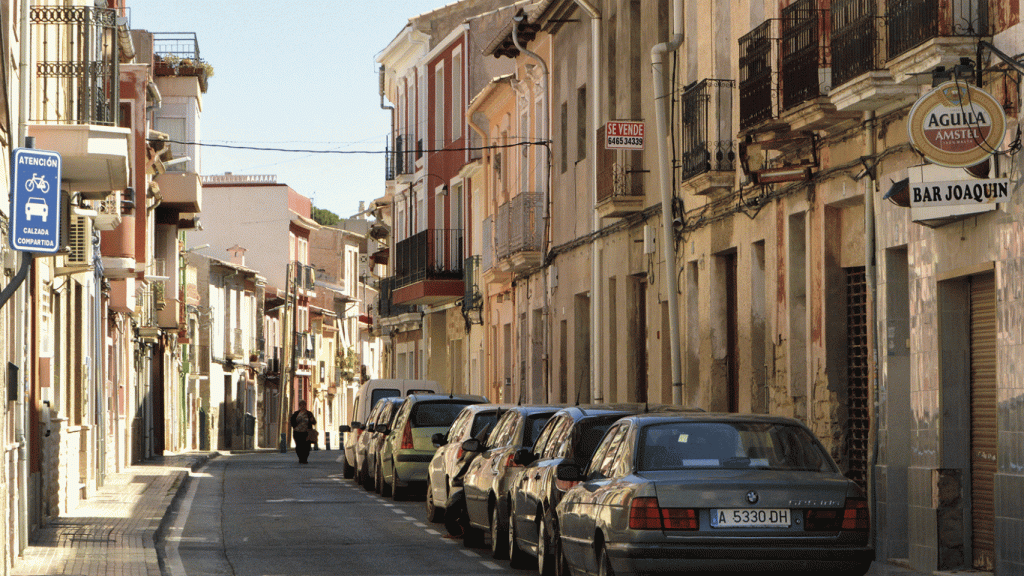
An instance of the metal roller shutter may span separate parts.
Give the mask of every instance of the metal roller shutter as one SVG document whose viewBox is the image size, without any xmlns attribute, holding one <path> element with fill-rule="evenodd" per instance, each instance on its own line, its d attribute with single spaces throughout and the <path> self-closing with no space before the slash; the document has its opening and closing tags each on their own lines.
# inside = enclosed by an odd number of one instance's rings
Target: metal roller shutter
<svg viewBox="0 0 1024 576">
<path fill-rule="evenodd" d="M 997 412 L 996 389 L 996 303 L 994 273 L 971 277 L 971 485 L 973 566 L 979 569 L 992 570 L 994 566 L 994 477 L 997 467 Z"/>
</svg>

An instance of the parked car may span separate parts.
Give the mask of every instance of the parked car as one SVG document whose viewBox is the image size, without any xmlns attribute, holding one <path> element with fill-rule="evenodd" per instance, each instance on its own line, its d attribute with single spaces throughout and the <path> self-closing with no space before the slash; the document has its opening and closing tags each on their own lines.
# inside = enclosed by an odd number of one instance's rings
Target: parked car
<svg viewBox="0 0 1024 576">
<path fill-rule="evenodd" d="M 471 440 L 463 443 L 464 449 L 481 452 L 465 473 L 464 488 L 468 525 L 463 542 L 469 546 L 480 545 L 484 531 L 490 532 L 492 553 L 495 558 L 505 558 L 508 553 L 508 527 L 510 491 L 516 476 L 523 466 L 514 462 L 514 455 L 520 448 L 533 446 L 545 424 L 561 406 L 514 406 L 501 416 L 493 431 L 488 437 L 483 447 Z"/>
<path fill-rule="evenodd" d="M 406 399 L 400 397 L 388 397 L 380 399 L 367 419 L 366 429 L 358 440 L 356 445 L 357 459 L 356 465 L 357 469 L 356 476 L 357 481 L 369 490 L 380 490 L 379 484 L 376 482 L 379 471 L 377 464 L 379 460 L 379 450 L 386 436 L 387 426 L 391 424 L 399 409 Z"/>
<path fill-rule="evenodd" d="M 428 484 L 426 496 L 426 509 L 428 521 L 439 522 L 443 519 L 444 510 L 452 489 L 451 482 L 463 453 L 462 442 L 468 439 L 477 437 L 493 428 L 502 410 L 507 410 L 511 405 L 476 404 L 465 407 L 456 418 L 446 436 L 436 433 L 431 441 L 439 447 L 428 465 Z"/>
<path fill-rule="evenodd" d="M 553 415 L 541 432 L 533 448 L 522 448 L 514 455 L 514 461 L 525 467 L 511 488 L 511 506 L 509 522 L 509 554 L 514 566 L 526 564 L 529 555 L 535 556 L 541 576 L 555 573 L 555 559 L 560 557 L 560 550 L 553 549 L 552 544 L 559 542 L 557 525 L 554 520 L 554 509 L 567 489 L 575 484 L 559 482 L 555 476 L 556 466 L 565 460 L 574 462 L 582 468 L 587 466 L 598 444 L 610 426 L 624 416 L 644 411 L 644 405 L 624 405 L 578 406 L 564 408 Z"/>
<path fill-rule="evenodd" d="M 356 471 L 356 443 L 366 427 L 366 419 L 369 413 L 379 400 L 386 397 L 403 397 L 413 393 L 440 393 L 440 388 L 437 382 L 428 380 L 393 379 L 372 379 L 361 385 L 354 398 L 352 419 L 349 425 L 339 425 L 339 433 L 345 434 L 343 443 L 345 454 L 343 461 L 343 477 L 348 478 L 354 478 Z"/>
<path fill-rule="evenodd" d="M 382 494 L 390 493 L 396 501 L 402 499 L 413 486 L 421 486 L 425 492 L 428 477 L 428 466 L 437 448 L 433 442 L 433 434 L 446 434 L 459 413 L 467 405 L 488 403 L 484 396 L 465 395 L 410 394 L 396 416 L 393 427 L 389 429 L 380 451 L 380 459 L 382 478 Z"/>
<path fill-rule="evenodd" d="M 870 520 L 866 493 L 853 481 L 844 477 L 817 438 L 799 421 L 778 417 L 729 414 L 694 414 L 680 415 L 639 415 L 626 417 L 611 425 L 586 469 L 567 461 L 556 467 L 558 480 L 581 483 L 568 491 L 556 508 L 564 560 L 573 570 L 591 573 L 677 573 L 683 570 L 765 570 L 806 571 L 818 574 L 864 575 L 875 556 L 869 540 Z"/>
</svg>

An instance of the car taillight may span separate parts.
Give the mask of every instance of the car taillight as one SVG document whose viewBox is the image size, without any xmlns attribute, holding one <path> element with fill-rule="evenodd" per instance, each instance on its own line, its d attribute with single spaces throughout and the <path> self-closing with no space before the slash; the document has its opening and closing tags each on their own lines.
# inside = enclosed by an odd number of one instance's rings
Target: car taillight
<svg viewBox="0 0 1024 576">
<path fill-rule="evenodd" d="M 402 440 L 401 449 L 414 449 L 413 438 L 411 428 L 411 421 L 408 421 L 405 426 L 403 432 L 403 436 Z"/>
<path fill-rule="evenodd" d="M 461 445 L 458 449 L 456 459 L 457 461 L 462 459 L 461 458 L 463 457 L 464 451 Z"/>
<path fill-rule="evenodd" d="M 504 463 L 506 468 L 511 467 L 522 467 L 514 462 L 515 452 L 508 454 Z"/>
<path fill-rule="evenodd" d="M 361 435 L 363 431 L 362 429 L 356 429 L 356 439 L 358 440 Z"/>
<path fill-rule="evenodd" d="M 860 498 L 848 498 L 844 509 L 808 509 L 805 513 L 805 531 L 837 531 L 841 530 L 856 531 L 868 531 L 870 526 L 870 518 L 867 501 Z"/>
<path fill-rule="evenodd" d="M 570 481 L 560 480 L 556 479 L 556 488 L 563 493 L 580 483 L 577 481 Z"/>
<path fill-rule="evenodd" d="M 644 497 L 642 498 L 635 498 L 631 501 L 629 528 L 640 530 L 697 530 L 699 526 L 696 510 L 691 508 L 660 508 L 657 498 Z"/>
</svg>

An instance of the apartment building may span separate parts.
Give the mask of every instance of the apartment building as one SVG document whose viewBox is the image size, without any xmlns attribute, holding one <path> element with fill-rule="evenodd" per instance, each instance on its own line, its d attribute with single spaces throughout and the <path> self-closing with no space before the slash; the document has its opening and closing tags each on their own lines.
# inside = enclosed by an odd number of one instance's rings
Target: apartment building
<svg viewBox="0 0 1024 576">
<path fill-rule="evenodd" d="M 264 342 L 255 346 L 255 354 L 265 354 L 256 361 L 268 364 L 263 375 L 266 419 L 264 429 L 278 431 L 266 439 L 271 447 L 290 438 L 286 415 L 296 409 L 298 400 L 310 400 L 313 393 L 316 364 L 316 338 L 313 332 L 310 308 L 311 300 L 317 295 L 315 271 L 310 262 L 310 235 L 321 227 L 311 217 L 311 201 L 271 175 L 223 175 L 202 176 L 206 212 L 202 221 L 202 229 L 193 231 L 188 238 L 188 248 L 200 254 L 224 257 L 230 261 L 230 254 L 244 250 L 247 266 L 266 278 Z"/>
<path fill-rule="evenodd" d="M 812 427 L 847 473 L 871 492 L 880 558 L 901 560 L 920 570 L 982 569 L 1010 575 L 1024 572 L 1015 543 L 1024 517 L 1012 504 L 1021 490 L 1021 387 L 1014 368 L 1019 362 L 1020 201 L 1014 196 L 1020 177 L 1020 5 L 1016 0 L 977 3 L 948 0 L 636 1 L 541 0 L 493 9 L 502 22 L 478 37 L 486 55 L 511 65 L 459 99 L 473 135 L 465 174 L 472 187 L 462 204 L 467 255 L 480 257 L 478 291 L 466 290 L 460 307 L 481 317 L 482 326 L 469 325 L 470 359 L 479 358 L 479 392 L 506 400 L 671 402 L 716 411 L 768 413 L 797 417 Z M 439 123 L 430 100 L 405 105 L 391 78 L 429 86 L 436 69 L 415 67 L 445 34 L 417 26 L 415 17 L 381 57 L 395 114 L 423 113 L 426 138 Z M 423 157 L 389 165 L 389 206 L 395 231 L 412 230 L 416 210 L 431 219 L 429 188 L 449 183 L 433 179 L 417 197 Z M 970 162 L 928 153 L 927 142 L 961 137 L 941 130 L 942 107 L 978 106 L 994 102 L 966 121 L 986 128 L 960 143 L 983 154 Z M 431 322 L 428 307 L 419 326 L 413 313 L 390 315 L 413 334 L 394 349 L 427 354 L 466 337 L 462 324 Z M 915 104 L 939 124 L 921 129 Z M 547 161 L 536 158 L 532 141 L 547 143 Z M 998 194 L 962 194 L 966 187 Z M 408 154 L 395 141 L 394 159 Z M 934 189 L 949 192 L 936 202 Z"/>
<path fill-rule="evenodd" d="M 456 391 L 482 393 L 483 353 L 480 336 L 473 336 L 471 314 L 458 305 L 474 287 L 466 284 L 466 265 L 474 231 L 465 215 L 473 210 L 478 193 L 474 176 L 479 167 L 479 138 L 470 131 L 466 108 L 467 99 L 507 66 L 484 57 L 473 47 L 491 34 L 508 2 L 476 0 L 456 3 L 413 18 L 378 57 L 382 78 L 382 105 L 390 111 L 392 119 L 385 197 L 376 202 L 388 213 L 391 231 L 388 241 L 389 276 L 380 282 L 380 304 L 374 327 L 385 343 L 384 374 L 391 377 L 433 379 Z"/>
</svg>

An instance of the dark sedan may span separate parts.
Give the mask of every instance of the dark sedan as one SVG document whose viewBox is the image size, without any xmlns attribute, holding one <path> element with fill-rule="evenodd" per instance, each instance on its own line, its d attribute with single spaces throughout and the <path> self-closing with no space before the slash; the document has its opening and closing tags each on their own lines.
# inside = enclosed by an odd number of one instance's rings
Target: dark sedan
<svg viewBox="0 0 1024 576">
<path fill-rule="evenodd" d="M 863 575 L 875 556 L 869 542 L 870 520 L 865 492 L 854 482 L 844 477 L 823 446 L 803 424 L 787 418 L 728 414 L 691 414 L 683 416 L 641 415 L 622 418 L 608 430 L 586 469 L 565 461 L 557 467 L 558 479 L 581 483 L 568 491 L 556 508 L 564 560 L 575 570 L 594 574 L 665 573 L 695 570 L 805 571 L 820 574 Z"/>
<path fill-rule="evenodd" d="M 567 459 L 585 467 L 608 428 L 621 417 L 642 411 L 642 406 L 605 406 L 595 407 L 579 406 L 562 409 L 549 420 L 532 449 L 522 448 L 513 459 L 525 467 L 511 488 L 512 499 L 509 526 L 509 541 L 510 557 L 514 565 L 526 564 L 528 554 L 537 558 L 539 570 L 542 576 L 554 573 L 554 559 L 561 556 L 551 545 L 558 542 L 553 512 L 565 491 L 576 483 L 558 482 L 555 476 L 555 466 Z"/>
<path fill-rule="evenodd" d="M 500 417 L 493 431 L 487 438 L 486 446 L 480 446 L 481 453 L 470 465 L 464 477 L 464 492 L 469 526 L 464 537 L 465 544 L 469 546 L 480 545 L 484 531 L 490 531 L 493 557 L 502 558 L 507 555 L 509 541 L 507 529 L 511 485 L 522 466 L 512 461 L 516 451 L 523 447 L 532 447 L 545 423 L 561 407 L 550 406 L 513 406 Z M 462 445 L 471 444 L 474 440 L 468 440 Z"/>
</svg>

